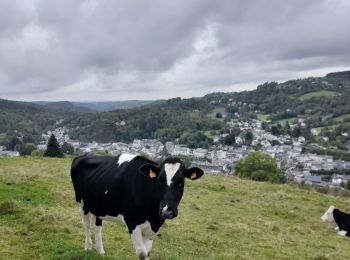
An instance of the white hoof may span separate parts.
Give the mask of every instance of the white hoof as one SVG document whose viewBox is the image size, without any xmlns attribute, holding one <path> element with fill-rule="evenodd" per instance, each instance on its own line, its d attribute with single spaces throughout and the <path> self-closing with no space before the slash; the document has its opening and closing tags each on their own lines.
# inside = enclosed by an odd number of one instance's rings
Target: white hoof
<svg viewBox="0 0 350 260">
<path fill-rule="evenodd" d="M 346 236 L 347 232 L 348 231 L 338 231 L 337 234 L 341 236 Z"/>
<path fill-rule="evenodd" d="M 105 254 L 105 250 L 102 248 L 103 249 L 96 248 L 97 253 L 101 255 L 104 255 Z"/>
<path fill-rule="evenodd" d="M 92 250 L 92 240 L 90 239 L 88 240 L 86 240 L 85 243 L 85 250 Z"/>
</svg>

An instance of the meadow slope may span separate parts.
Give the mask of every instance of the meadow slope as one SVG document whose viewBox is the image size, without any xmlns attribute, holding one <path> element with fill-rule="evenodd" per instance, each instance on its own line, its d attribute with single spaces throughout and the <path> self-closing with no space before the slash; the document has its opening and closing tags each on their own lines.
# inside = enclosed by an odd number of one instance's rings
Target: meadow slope
<svg viewBox="0 0 350 260">
<path fill-rule="evenodd" d="M 247 181 L 229 177 L 216 177 L 206 175 L 200 180 L 186 183 L 185 193 L 176 219 L 167 222 L 161 230 L 161 234 L 155 241 L 151 259 L 349 259 L 350 243 L 349 238 L 337 236 L 333 224 L 322 224 L 319 217 L 331 204 L 350 212 L 350 198 L 336 197 L 287 185 L 277 185 Z M 104 222 L 103 235 L 106 253 L 103 258 L 92 252 L 84 252 L 84 235 L 80 217 L 74 198 L 69 172 L 71 159 L 28 158 L 0 158 L 0 259 L 136 259 L 126 228 L 116 223 Z"/>
</svg>

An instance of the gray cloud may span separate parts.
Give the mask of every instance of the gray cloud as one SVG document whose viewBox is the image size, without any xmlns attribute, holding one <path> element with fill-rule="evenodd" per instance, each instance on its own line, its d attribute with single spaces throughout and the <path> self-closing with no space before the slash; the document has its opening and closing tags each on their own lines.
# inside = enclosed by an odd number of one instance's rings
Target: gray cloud
<svg viewBox="0 0 350 260">
<path fill-rule="evenodd" d="M 0 0 L 0 98 L 27 100 L 90 100 L 143 99 L 200 96 L 213 91 L 236 91 L 253 88 L 264 81 L 276 80 L 280 81 L 305 76 L 318 76 L 333 70 L 350 68 L 350 34 L 347 29 L 350 22 L 350 3 L 346 0 L 295 0 L 291 1 L 267 0 L 236 1 L 224 0 L 220 1 L 202 0 L 170 1 L 156 0 L 152 1 L 72 0 L 53 1 L 37 0 Z"/>
</svg>

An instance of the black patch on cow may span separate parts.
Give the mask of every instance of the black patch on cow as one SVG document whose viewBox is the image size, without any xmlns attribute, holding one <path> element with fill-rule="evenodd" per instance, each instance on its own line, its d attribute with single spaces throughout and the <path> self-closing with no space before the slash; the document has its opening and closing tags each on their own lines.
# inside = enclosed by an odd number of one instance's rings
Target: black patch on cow
<svg viewBox="0 0 350 260">
<path fill-rule="evenodd" d="M 340 231 L 347 231 L 346 236 L 349 236 L 350 238 L 350 214 L 345 213 L 337 209 L 334 209 L 333 212 L 333 217 L 335 221 L 338 226 Z"/>
<path fill-rule="evenodd" d="M 167 158 L 166 158 L 162 164 L 163 165 L 167 163 L 172 164 L 180 163 L 182 165 L 183 163 L 179 158 L 175 157 L 169 157 Z"/>
<path fill-rule="evenodd" d="M 195 180 L 199 178 L 204 174 L 203 170 L 201 170 L 201 169 L 197 167 L 194 167 L 184 170 L 183 174 L 184 176 L 185 177 L 192 180 Z"/>
<path fill-rule="evenodd" d="M 95 225 L 98 226 L 102 226 L 102 219 L 101 219 L 97 217 L 96 218 Z"/>
</svg>

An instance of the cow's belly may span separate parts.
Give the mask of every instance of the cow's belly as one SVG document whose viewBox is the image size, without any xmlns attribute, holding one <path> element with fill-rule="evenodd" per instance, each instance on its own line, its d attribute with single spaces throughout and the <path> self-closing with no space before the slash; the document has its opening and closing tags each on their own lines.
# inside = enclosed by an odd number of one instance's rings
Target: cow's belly
<svg viewBox="0 0 350 260">
<path fill-rule="evenodd" d="M 96 216 L 100 219 L 108 221 L 117 222 L 125 224 L 124 218 L 122 214 L 117 215 L 119 216 L 111 216 L 107 215 L 103 216 Z"/>
</svg>

